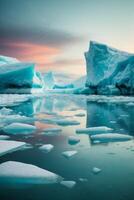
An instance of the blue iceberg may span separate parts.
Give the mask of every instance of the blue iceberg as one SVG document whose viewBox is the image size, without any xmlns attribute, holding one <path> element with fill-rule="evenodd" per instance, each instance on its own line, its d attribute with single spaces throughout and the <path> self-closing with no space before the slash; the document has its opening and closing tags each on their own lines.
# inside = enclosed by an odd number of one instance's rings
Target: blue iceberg
<svg viewBox="0 0 134 200">
<path fill-rule="evenodd" d="M 109 47 L 106 45 L 98 43 L 91 41 L 89 51 L 85 53 L 86 63 L 87 69 L 87 73 L 86 86 L 90 88 L 94 94 L 114 94 L 118 95 L 123 94 L 123 95 L 130 94 L 134 94 L 134 54 L 130 54 L 126 52 L 120 51 L 116 49 Z"/>
<path fill-rule="evenodd" d="M 43 83 L 41 75 L 39 72 L 36 72 L 34 63 L 27 63 L 19 62 L 17 59 L 3 56 L 0 56 L 0 91 L 7 91 L 7 89 L 15 89 L 13 90 L 20 88 L 22 89 L 41 88 L 43 87 Z"/>
</svg>

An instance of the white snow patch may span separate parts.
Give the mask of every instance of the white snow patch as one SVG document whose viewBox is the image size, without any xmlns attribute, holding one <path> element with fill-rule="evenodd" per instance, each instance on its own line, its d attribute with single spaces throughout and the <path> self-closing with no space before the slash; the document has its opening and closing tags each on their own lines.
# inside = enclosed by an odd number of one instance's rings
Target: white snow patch
<svg viewBox="0 0 134 200">
<path fill-rule="evenodd" d="M 114 129 L 104 126 L 100 126 L 96 127 L 84 128 L 76 129 L 76 133 L 83 133 L 88 134 L 101 133 L 112 131 Z"/>
</svg>

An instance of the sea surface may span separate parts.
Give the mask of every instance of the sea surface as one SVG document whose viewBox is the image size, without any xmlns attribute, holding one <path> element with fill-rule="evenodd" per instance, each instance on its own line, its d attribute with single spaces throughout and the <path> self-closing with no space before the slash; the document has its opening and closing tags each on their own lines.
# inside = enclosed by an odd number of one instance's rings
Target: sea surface
<svg viewBox="0 0 134 200">
<path fill-rule="evenodd" d="M 28 185 L 20 184 L 15 186 L 7 183 L 2 184 L 0 180 L 0 199 L 3 200 L 134 200 L 134 140 L 125 141 L 119 140 L 96 141 L 92 139 L 91 134 L 85 133 L 77 133 L 76 130 L 82 128 L 104 126 L 112 128 L 111 133 L 115 134 L 116 133 L 127 135 L 134 136 L 134 97 L 116 97 L 73 95 L 55 94 L 38 95 L 34 96 L 30 95 L 0 95 L 0 108 L 5 107 L 12 110 L 12 112 L 0 118 L 1 124 L 0 135 L 10 135 L 10 140 L 19 141 L 23 141 L 31 145 L 31 147 L 24 150 L 20 150 L 0 156 L 0 164 L 7 161 L 15 161 L 34 165 L 62 176 L 65 180 L 76 181 L 76 186 L 69 188 L 59 183 L 55 184 L 38 184 Z M 37 126 L 37 131 L 31 134 L 23 135 L 18 133 L 18 134 L 13 135 L 6 133 L 2 130 L 2 123 L 4 127 L 9 124 L 16 122 L 17 116 L 24 116 L 28 117 L 32 120 L 22 122 Z M 62 128 L 62 132 L 58 133 L 48 134 L 42 132 L 47 128 L 56 128 Z M 55 147 L 49 152 L 44 152 L 39 149 L 39 147 L 45 144 L 51 144 Z M 69 158 L 64 157 L 62 153 L 65 151 L 75 151 L 78 153 Z M 80 142 L 73 144 L 69 142 L 69 136 L 74 136 L 80 139 Z M 94 173 L 92 169 L 95 167 L 101 170 L 99 173 Z M 78 124 L 71 124 L 72 121 L 79 122 Z M 9 115 L 12 115 L 12 120 L 8 120 Z M 57 120 L 62 122 L 57 124 Z"/>
</svg>

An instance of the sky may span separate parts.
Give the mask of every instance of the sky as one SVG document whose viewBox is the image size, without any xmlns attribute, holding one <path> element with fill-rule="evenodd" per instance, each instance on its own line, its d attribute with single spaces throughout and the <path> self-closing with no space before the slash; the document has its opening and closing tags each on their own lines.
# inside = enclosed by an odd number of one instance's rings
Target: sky
<svg viewBox="0 0 134 200">
<path fill-rule="evenodd" d="M 92 40 L 104 43 L 119 49 L 134 53 L 134 25 L 133 21 L 134 17 L 134 0 L 0 0 L 0 54 L 17 58 L 22 61 L 35 62 L 38 69 L 45 72 L 50 70 L 81 75 L 85 74 L 85 65 L 84 52 L 88 50 L 90 41 Z"/>
</svg>

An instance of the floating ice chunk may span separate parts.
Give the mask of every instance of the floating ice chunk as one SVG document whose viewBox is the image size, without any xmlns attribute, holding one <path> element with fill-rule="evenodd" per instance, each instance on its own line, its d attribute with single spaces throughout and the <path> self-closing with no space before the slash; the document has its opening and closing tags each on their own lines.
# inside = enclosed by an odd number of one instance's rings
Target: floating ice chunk
<svg viewBox="0 0 134 200">
<path fill-rule="evenodd" d="M 3 128 L 3 131 L 9 134 L 30 134 L 36 131 L 36 127 L 32 125 L 21 123 L 13 123 L 9 125 L 7 125 L 7 126 Z"/>
<path fill-rule="evenodd" d="M 47 128 L 42 131 L 46 132 L 61 132 L 63 130 L 60 128 Z"/>
<path fill-rule="evenodd" d="M 10 136 L 4 135 L 0 135 L 0 140 L 5 140 L 10 138 Z"/>
<path fill-rule="evenodd" d="M 75 155 L 76 153 L 77 155 L 77 151 L 73 150 L 72 151 L 68 151 L 62 152 L 62 155 L 67 158 L 69 158 Z"/>
<path fill-rule="evenodd" d="M 102 133 L 106 132 L 106 133 L 111 131 L 114 129 L 105 126 L 101 126 L 99 127 L 100 126 L 96 127 L 84 128 L 76 129 L 76 133 L 82 134 L 81 133 L 89 134 Z"/>
<path fill-rule="evenodd" d="M 103 170 L 99 169 L 101 168 L 93 167 L 92 172 L 95 174 L 97 174 L 101 172 Z"/>
<path fill-rule="evenodd" d="M 76 184 L 76 182 L 74 181 L 61 181 L 60 184 L 68 188 L 72 189 Z"/>
<path fill-rule="evenodd" d="M 69 136 L 68 141 L 68 143 L 74 145 L 72 144 L 76 144 L 80 142 L 80 139 L 78 137 L 74 136 Z"/>
<path fill-rule="evenodd" d="M 47 153 L 51 151 L 54 147 L 52 144 L 46 144 L 38 148 L 41 150 L 42 150 L 42 151 Z"/>
<path fill-rule="evenodd" d="M 102 134 L 92 135 L 91 138 L 93 140 L 99 140 L 101 142 L 116 142 L 117 141 L 118 142 L 131 140 L 134 138 L 132 136 L 123 134 L 115 133 L 108 133 L 106 134 Z"/>
<path fill-rule="evenodd" d="M 0 182 L 1 184 L 6 183 L 9 185 L 16 184 L 52 184 L 60 182 L 62 179 L 61 177 L 56 174 L 44 169 L 43 169 L 31 164 L 27 164 L 19 162 L 12 161 L 8 161 L 1 164 L 0 165 Z"/>
<path fill-rule="evenodd" d="M 14 151 L 18 150 L 24 147 L 26 144 L 25 142 L 11 141 L 0 140 L 0 156 L 4 155 L 5 154 L 10 153 Z"/>
<path fill-rule="evenodd" d="M 57 122 L 55 123 L 61 126 L 69 126 L 78 125 L 81 123 L 75 120 L 68 120 L 60 119 L 55 121 L 55 122 Z"/>
<path fill-rule="evenodd" d="M 27 123 L 30 122 L 28 123 L 33 122 L 37 119 L 33 118 L 20 115 L 5 115 L 7 116 L 3 115 L 0 115 L 0 121 L 4 123 L 9 123 L 7 124 L 14 122 L 14 121 L 17 122 Z"/>
<path fill-rule="evenodd" d="M 85 113 L 79 113 L 74 116 L 80 117 L 84 117 L 85 115 Z"/>
<path fill-rule="evenodd" d="M 79 181 L 83 182 L 87 182 L 89 180 L 86 178 L 79 178 Z"/>
</svg>

